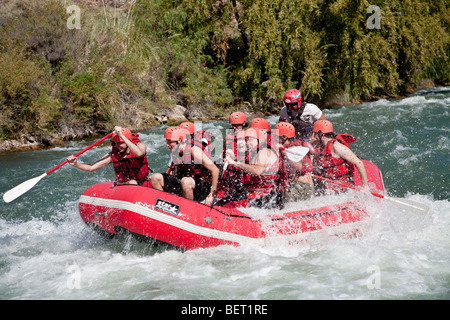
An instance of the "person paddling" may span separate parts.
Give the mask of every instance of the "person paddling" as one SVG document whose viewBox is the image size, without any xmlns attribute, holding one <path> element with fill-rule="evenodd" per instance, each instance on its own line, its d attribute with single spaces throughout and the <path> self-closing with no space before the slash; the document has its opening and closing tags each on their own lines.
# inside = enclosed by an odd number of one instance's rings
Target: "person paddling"
<svg viewBox="0 0 450 320">
<path fill-rule="evenodd" d="M 353 177 L 354 167 L 359 171 L 362 183 L 362 190 L 369 191 L 367 175 L 363 162 L 352 152 L 344 140 L 338 141 L 333 131 L 333 127 L 330 121 L 320 120 L 313 125 L 313 134 L 310 140 L 311 144 L 319 151 L 313 156 L 313 174 L 325 178 L 345 183 L 350 185 L 354 185 Z M 337 192 L 348 190 L 335 186 L 325 186 L 322 181 L 315 181 L 315 189 L 321 193 L 327 189 L 331 189 Z"/>
<path fill-rule="evenodd" d="M 137 134 L 133 134 L 129 129 L 116 126 L 111 138 L 112 150 L 97 161 L 91 164 L 82 163 L 73 155 L 67 157 L 68 163 L 79 170 L 87 172 L 92 172 L 104 167 L 112 162 L 117 182 L 124 184 L 136 184 L 146 186 L 150 186 L 150 181 L 148 181 L 149 168 L 146 153 L 146 145 L 140 141 Z"/>
</svg>

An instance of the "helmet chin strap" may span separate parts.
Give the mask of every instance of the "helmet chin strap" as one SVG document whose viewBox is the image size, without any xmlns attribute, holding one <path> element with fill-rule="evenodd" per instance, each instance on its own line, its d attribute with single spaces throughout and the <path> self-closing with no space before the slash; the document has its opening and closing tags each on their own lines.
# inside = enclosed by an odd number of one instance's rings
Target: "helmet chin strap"
<svg viewBox="0 0 450 320">
<path fill-rule="evenodd" d="M 317 134 L 320 142 L 322 142 L 322 138 L 323 136 L 322 131 L 318 131 Z"/>
<path fill-rule="evenodd" d="M 315 132 L 317 135 L 318 141 L 316 141 L 312 144 L 316 149 L 317 147 L 318 146 L 323 147 L 322 142 L 322 138 L 323 136 L 321 131 Z"/>
</svg>

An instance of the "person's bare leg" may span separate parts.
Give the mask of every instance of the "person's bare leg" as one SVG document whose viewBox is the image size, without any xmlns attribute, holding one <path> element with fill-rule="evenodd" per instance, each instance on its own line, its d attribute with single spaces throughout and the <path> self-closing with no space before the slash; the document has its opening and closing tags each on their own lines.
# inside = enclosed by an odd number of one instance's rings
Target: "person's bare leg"
<svg viewBox="0 0 450 320">
<path fill-rule="evenodd" d="M 189 177 L 185 177 L 181 179 L 182 194 L 184 198 L 190 199 L 193 200 L 194 198 L 194 194 L 195 182 L 193 178 Z"/>
<path fill-rule="evenodd" d="M 150 179 L 152 188 L 162 191 L 163 191 L 164 185 L 164 179 L 162 174 L 160 173 L 156 173 L 152 175 Z"/>
</svg>

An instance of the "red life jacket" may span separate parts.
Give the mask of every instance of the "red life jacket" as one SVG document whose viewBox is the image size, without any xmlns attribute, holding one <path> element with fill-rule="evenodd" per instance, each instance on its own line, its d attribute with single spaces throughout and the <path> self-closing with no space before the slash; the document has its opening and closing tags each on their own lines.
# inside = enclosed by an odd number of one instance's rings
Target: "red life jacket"
<svg viewBox="0 0 450 320">
<path fill-rule="evenodd" d="M 110 154 L 112 159 L 113 165 L 114 170 L 116 177 L 118 183 L 124 183 L 131 180 L 136 180 L 139 185 L 142 185 L 147 180 L 149 172 L 148 161 L 146 156 L 139 158 L 135 156 L 132 152 L 125 156 L 121 155 L 116 147 L 113 147 Z M 137 134 L 133 134 L 132 143 L 135 144 L 139 143 L 140 141 Z"/>
<path fill-rule="evenodd" d="M 289 144 L 289 148 L 290 147 L 300 146 L 308 148 L 310 151 L 310 153 L 315 153 L 316 151 L 316 149 L 307 141 L 299 139 L 296 140 Z"/>
<path fill-rule="evenodd" d="M 336 158 L 331 155 L 333 144 L 337 142 L 337 139 L 333 139 L 327 143 L 327 144 L 320 153 L 314 156 L 313 163 L 313 174 L 320 176 L 330 179 L 353 184 L 353 179 L 354 165 L 350 164 L 345 160 L 341 158 Z M 343 144 L 348 147 L 347 143 Z"/>
<path fill-rule="evenodd" d="M 194 145 L 200 147 L 206 153 L 209 158 L 211 158 L 211 146 L 212 134 L 207 131 L 203 130 L 201 131 L 196 131 L 191 138 L 191 145 L 194 146 Z"/>
<path fill-rule="evenodd" d="M 348 147 L 348 143 L 352 143 L 356 141 L 356 137 L 353 136 L 349 134 L 344 134 L 340 133 L 342 134 L 338 134 L 335 136 L 338 141 L 339 141 Z"/>
<path fill-rule="evenodd" d="M 223 158 L 224 157 L 225 159 L 227 150 L 231 150 L 236 158 L 238 153 L 237 150 L 237 131 L 236 133 L 233 129 L 229 129 L 226 134 L 224 142 Z"/>
<path fill-rule="evenodd" d="M 217 193 L 220 193 L 222 197 L 228 196 L 234 193 L 237 188 L 236 185 L 242 185 L 244 181 L 243 180 L 243 174 L 242 170 L 232 165 L 228 165 L 225 171 L 223 171 L 225 165 L 218 165 L 219 169 L 220 169 L 219 178 L 217 189 Z"/>
<path fill-rule="evenodd" d="M 244 183 L 248 192 L 258 194 L 262 196 L 266 195 L 274 190 L 278 192 L 284 192 L 287 186 L 288 178 L 286 168 L 281 156 L 280 150 L 271 145 L 270 141 L 266 141 L 255 148 L 249 151 L 246 163 L 253 164 L 259 150 L 266 147 L 272 150 L 277 155 L 278 159 L 275 163 L 268 168 L 260 175 L 253 175 L 248 173 L 244 173 Z"/>
<path fill-rule="evenodd" d="M 202 177 L 211 175 L 208 169 L 207 169 L 200 163 L 196 163 L 192 158 L 191 150 L 193 146 L 200 147 L 204 153 L 210 158 L 211 158 L 210 152 L 205 151 L 206 147 L 205 145 L 198 141 L 196 142 L 192 139 L 188 139 L 184 148 L 182 156 L 179 156 L 179 154 L 172 154 L 172 160 L 177 170 L 176 176 L 180 179 L 183 177 Z"/>
<path fill-rule="evenodd" d="M 272 145 L 277 144 L 279 144 L 279 137 L 275 135 L 275 136 L 272 135 L 272 131 L 271 130 L 267 130 L 266 133 L 266 139 L 267 143 Z"/>
</svg>

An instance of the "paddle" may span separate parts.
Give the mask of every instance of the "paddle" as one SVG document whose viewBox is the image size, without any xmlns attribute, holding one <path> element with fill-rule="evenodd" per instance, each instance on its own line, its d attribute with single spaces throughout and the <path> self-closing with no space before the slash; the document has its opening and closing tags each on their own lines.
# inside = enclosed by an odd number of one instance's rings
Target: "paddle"
<svg viewBox="0 0 450 320">
<path fill-rule="evenodd" d="M 294 162 L 298 162 L 302 160 L 306 155 L 309 151 L 309 148 L 300 146 L 296 146 L 296 147 L 289 148 L 285 148 L 283 149 L 287 154 L 288 159 Z"/>
<path fill-rule="evenodd" d="M 43 178 L 67 163 L 69 161 L 65 160 L 65 161 L 51 169 L 39 176 L 28 180 L 22 183 L 10 190 L 6 192 L 3 196 L 3 200 L 8 203 L 14 200 L 31 189 Z M 107 135 L 101 139 L 92 144 L 76 154 L 75 157 L 77 157 L 101 142 L 110 137 L 113 133 L 112 132 Z"/>
<path fill-rule="evenodd" d="M 402 198 L 394 198 L 382 195 L 374 192 L 369 192 L 374 196 L 387 200 L 404 209 L 411 210 L 420 213 L 428 213 L 429 207 L 424 204 L 415 201 Z M 344 183 L 332 180 L 319 176 L 313 174 L 313 177 L 341 186 L 359 191 L 363 191 L 358 188 Z"/>
</svg>

